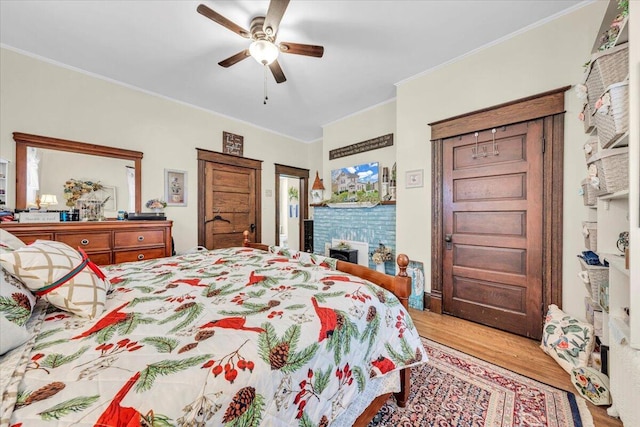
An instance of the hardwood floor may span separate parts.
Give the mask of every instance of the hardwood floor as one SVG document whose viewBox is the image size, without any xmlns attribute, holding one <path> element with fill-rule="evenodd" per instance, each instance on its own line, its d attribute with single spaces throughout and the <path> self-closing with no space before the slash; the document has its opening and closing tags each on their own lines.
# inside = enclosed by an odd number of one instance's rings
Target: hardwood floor
<svg viewBox="0 0 640 427">
<path fill-rule="evenodd" d="M 441 315 L 426 311 L 421 311 L 410 309 L 410 313 L 421 336 L 443 344 L 533 379 L 567 391 L 576 392 L 568 374 L 549 356 L 541 350 L 537 341 L 446 315 Z M 623 425 L 619 419 L 609 417 L 606 413 L 606 407 L 599 407 L 587 402 L 596 427 L 619 427 Z"/>
</svg>

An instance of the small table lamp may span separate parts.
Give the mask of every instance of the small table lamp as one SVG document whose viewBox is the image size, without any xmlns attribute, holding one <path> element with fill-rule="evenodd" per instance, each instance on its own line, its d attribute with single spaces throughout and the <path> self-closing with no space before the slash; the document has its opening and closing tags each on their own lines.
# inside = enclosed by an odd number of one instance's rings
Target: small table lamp
<svg viewBox="0 0 640 427">
<path fill-rule="evenodd" d="M 49 206 L 53 205 L 57 205 L 58 203 L 56 195 L 47 194 L 43 194 L 40 199 L 40 211 L 42 211 L 46 212 Z"/>
</svg>

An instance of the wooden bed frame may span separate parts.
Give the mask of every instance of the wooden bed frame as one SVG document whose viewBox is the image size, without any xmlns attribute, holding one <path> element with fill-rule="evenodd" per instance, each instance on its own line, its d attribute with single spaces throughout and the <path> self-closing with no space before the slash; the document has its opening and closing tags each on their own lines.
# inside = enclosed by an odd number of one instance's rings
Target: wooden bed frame
<svg viewBox="0 0 640 427">
<path fill-rule="evenodd" d="M 404 307 L 408 310 L 408 300 L 411 293 L 411 280 L 406 271 L 409 261 L 408 255 L 400 254 L 397 257 L 397 262 L 399 269 L 399 273 L 395 276 L 384 274 L 360 265 L 338 260 L 336 268 L 340 271 L 362 278 L 376 284 L 393 293 L 399 300 Z M 358 418 L 354 423 L 354 427 L 366 427 L 373 418 L 388 399 L 392 393 L 387 393 L 377 397 L 373 401 Z M 394 393 L 398 407 L 405 407 L 408 400 L 410 389 L 410 369 L 406 368 L 400 371 L 400 381 L 401 391 Z M 262 250 L 268 251 L 269 245 L 258 243 L 250 242 L 248 238 L 249 232 L 244 230 L 244 246 Z"/>
</svg>

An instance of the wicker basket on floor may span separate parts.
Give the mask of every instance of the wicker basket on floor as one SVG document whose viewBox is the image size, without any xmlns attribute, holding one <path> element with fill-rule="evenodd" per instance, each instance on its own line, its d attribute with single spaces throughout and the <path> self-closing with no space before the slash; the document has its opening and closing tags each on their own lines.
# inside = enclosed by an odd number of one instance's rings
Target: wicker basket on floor
<svg viewBox="0 0 640 427">
<path fill-rule="evenodd" d="M 582 189 L 583 201 L 584 206 L 595 206 L 597 202 L 597 196 L 595 188 L 589 184 L 589 179 L 584 179 L 581 184 Z"/>
<path fill-rule="evenodd" d="M 586 80 L 588 104 L 592 112 L 595 111 L 594 105 L 604 92 L 607 87 L 615 83 L 623 81 L 627 76 L 629 72 L 628 67 L 628 43 L 623 44 L 592 55 L 590 66 Z"/>
<path fill-rule="evenodd" d="M 595 165 L 597 169 L 597 176 L 599 179 L 599 188 L 595 190 L 597 195 L 609 194 L 629 189 L 629 166 L 628 147 L 620 148 L 601 150 L 595 155 L 591 157 L 589 165 Z"/>
<path fill-rule="evenodd" d="M 608 288 L 609 274 L 609 267 L 589 265 L 581 258 L 579 258 L 582 271 L 587 273 L 586 276 L 589 280 L 585 280 L 585 285 L 592 299 L 598 303 L 600 300 L 600 292 L 601 288 Z"/>
<path fill-rule="evenodd" d="M 585 246 L 589 251 L 597 252 L 597 222 L 587 221 L 583 221 L 583 234 L 584 238 Z"/>
</svg>

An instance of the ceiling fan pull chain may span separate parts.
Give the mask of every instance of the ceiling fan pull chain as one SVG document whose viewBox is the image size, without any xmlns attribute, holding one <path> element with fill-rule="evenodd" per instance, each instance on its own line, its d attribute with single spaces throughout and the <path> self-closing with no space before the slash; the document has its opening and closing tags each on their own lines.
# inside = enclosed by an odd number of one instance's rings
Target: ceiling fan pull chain
<svg viewBox="0 0 640 427">
<path fill-rule="evenodd" d="M 267 91 L 267 64 L 265 64 L 264 67 L 264 99 L 263 104 L 266 105 L 267 103 L 268 98 Z"/>
</svg>

